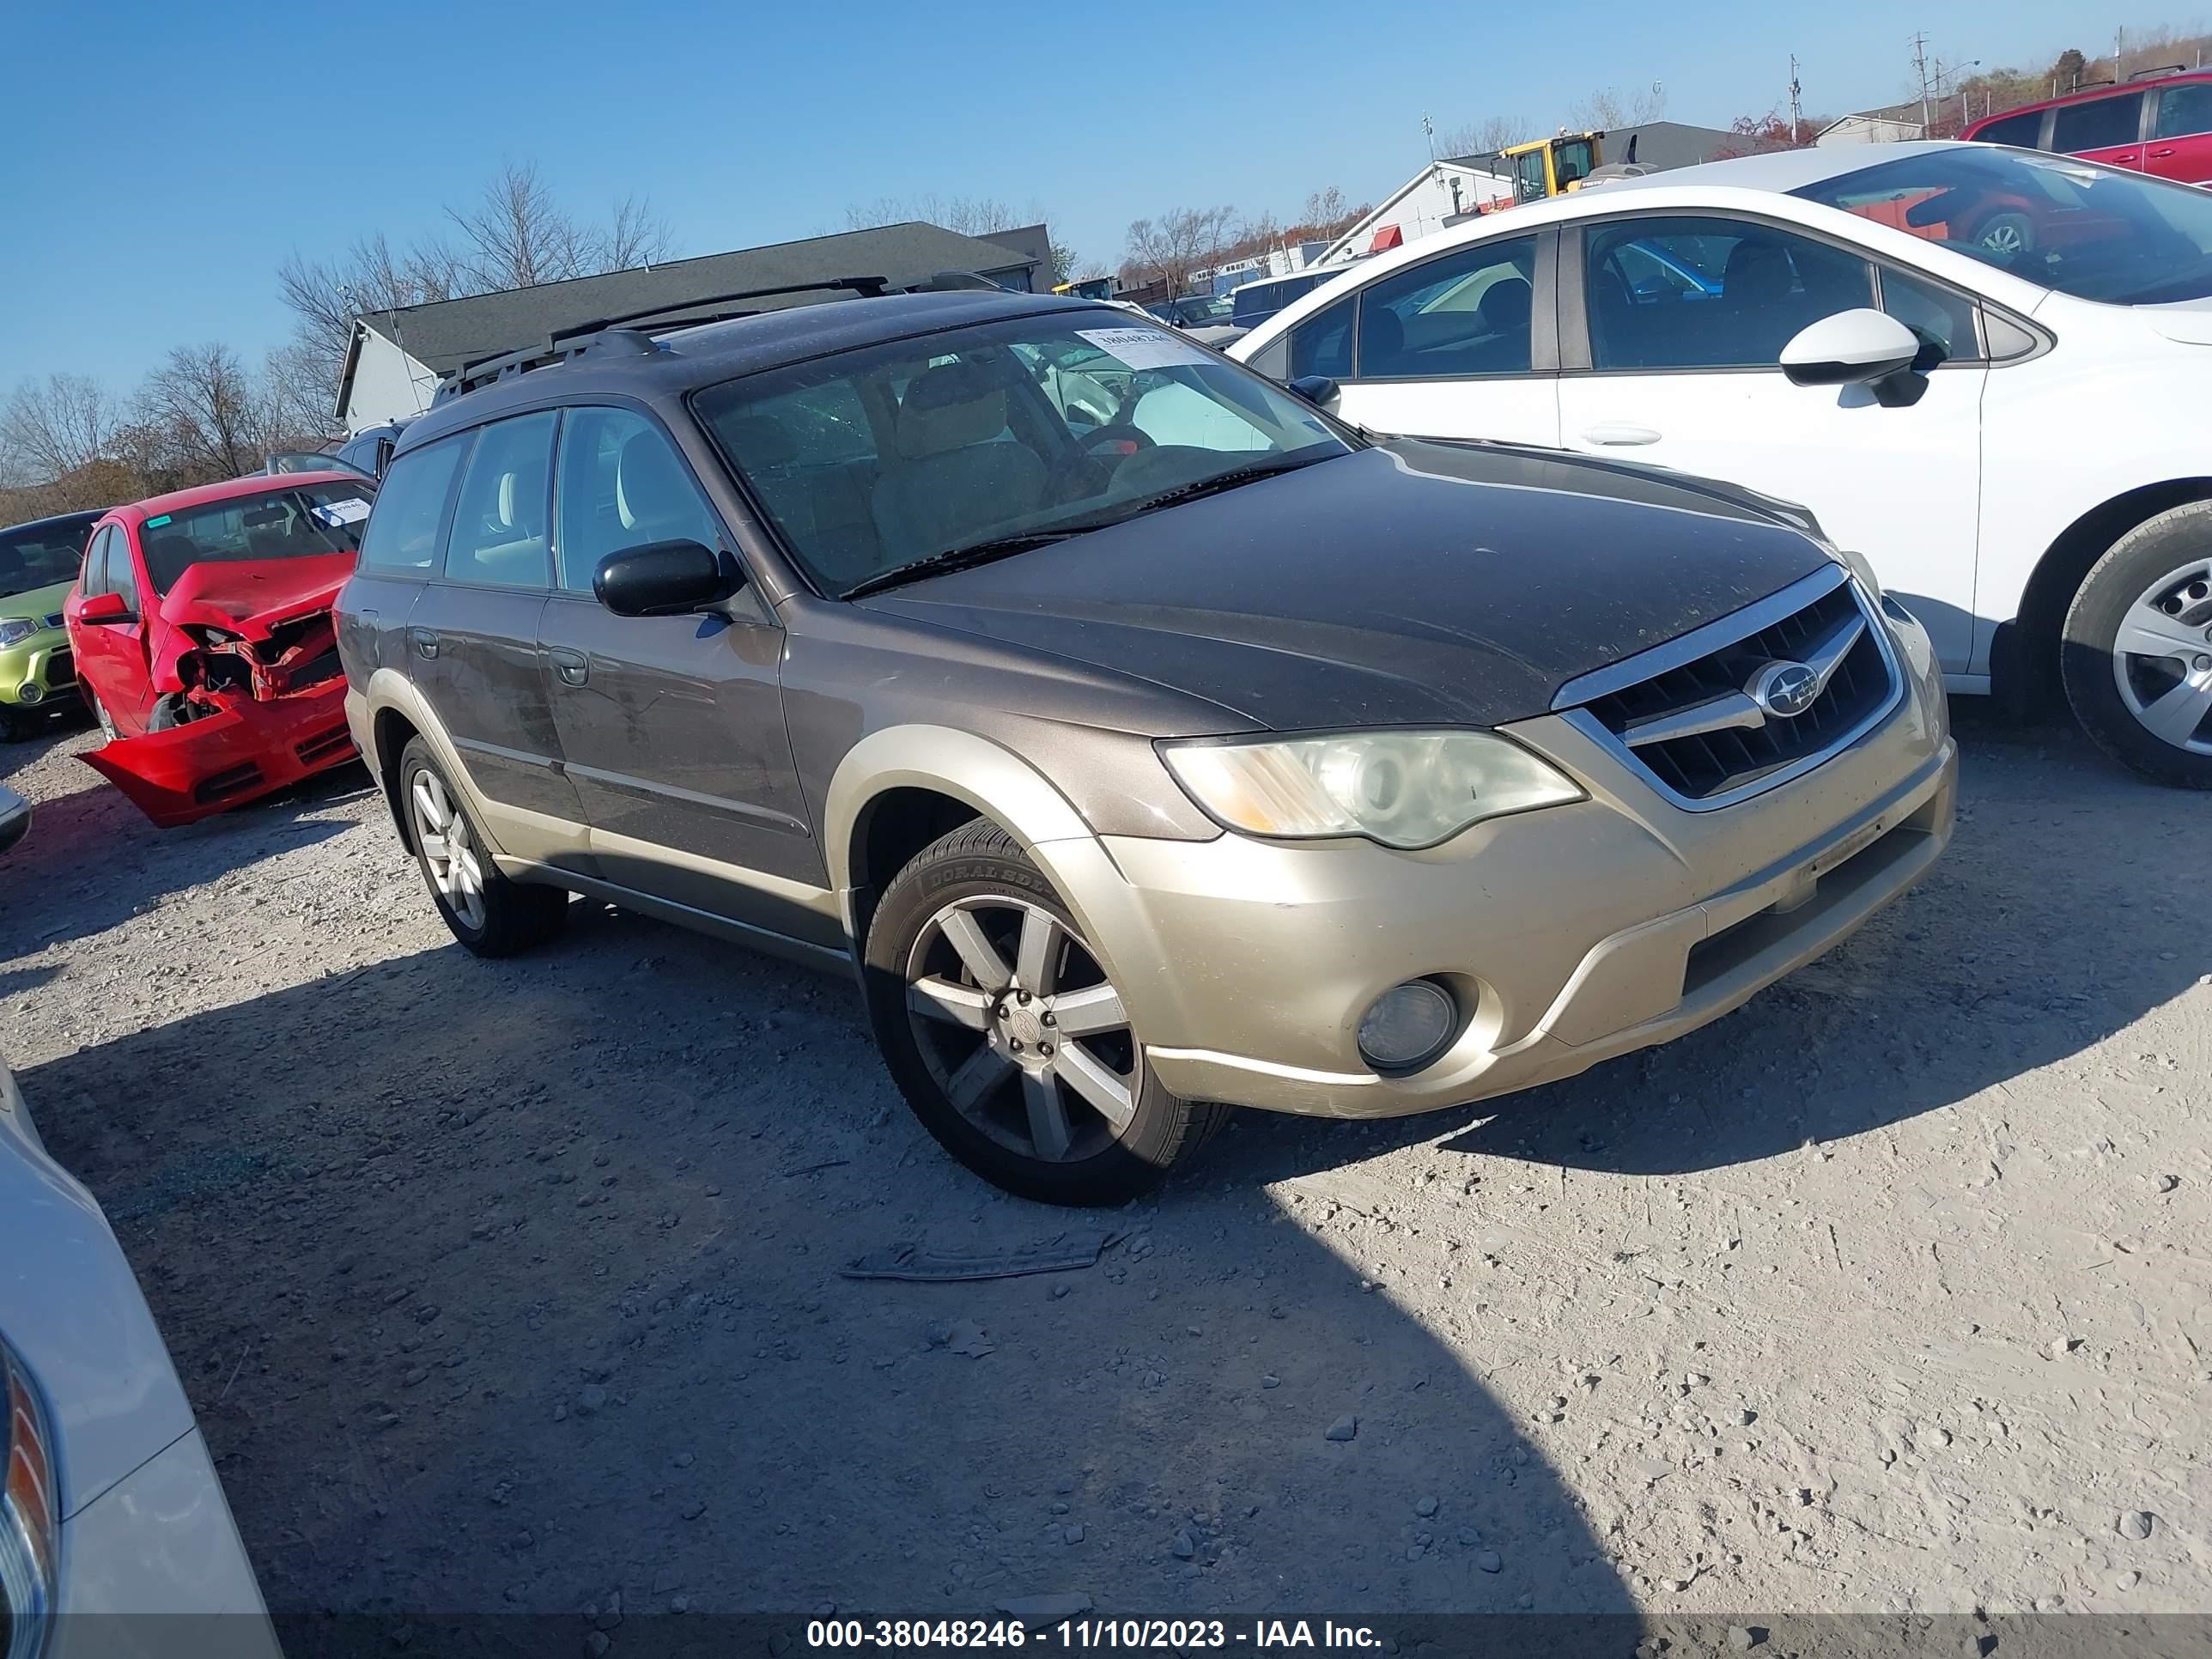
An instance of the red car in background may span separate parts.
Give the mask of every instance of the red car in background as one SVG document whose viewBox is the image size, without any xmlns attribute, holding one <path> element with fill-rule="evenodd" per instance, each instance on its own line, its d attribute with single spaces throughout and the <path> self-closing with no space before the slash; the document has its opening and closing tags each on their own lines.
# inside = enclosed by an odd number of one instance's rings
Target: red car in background
<svg viewBox="0 0 2212 1659">
<path fill-rule="evenodd" d="M 2212 184 L 2212 70 L 2180 72 L 2085 88 L 2059 97 L 1986 117 L 1964 129 L 1962 138 L 2071 155 L 2191 185 Z"/>
<path fill-rule="evenodd" d="M 359 474 L 334 472 L 252 477 L 160 496 L 108 512 L 92 530 L 82 575 L 62 607 L 82 691 L 106 736 L 105 745 L 83 757 L 162 828 L 192 822 L 354 758 L 331 607 L 352 569 L 375 486 Z"/>
</svg>

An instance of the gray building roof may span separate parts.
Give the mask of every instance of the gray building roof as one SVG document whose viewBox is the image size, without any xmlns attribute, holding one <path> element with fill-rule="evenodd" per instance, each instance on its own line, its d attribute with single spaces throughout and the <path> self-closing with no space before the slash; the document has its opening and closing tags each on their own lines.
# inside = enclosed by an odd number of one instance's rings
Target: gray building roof
<svg viewBox="0 0 2212 1659">
<path fill-rule="evenodd" d="M 1042 224 L 970 237 L 918 221 L 700 257 L 532 287 L 365 313 L 359 320 L 441 376 L 466 362 L 544 342 L 552 331 L 659 306 L 683 306 L 714 295 L 844 276 L 883 276 L 896 286 L 919 283 L 945 270 L 974 271 L 1013 288 L 1048 291 L 1052 269 L 1048 230 Z M 356 331 L 338 388 L 341 414 L 349 400 L 359 335 Z M 801 296 L 762 301 L 763 309 L 804 300 Z"/>
<path fill-rule="evenodd" d="M 1745 142 L 1728 131 L 1664 120 L 1606 131 L 1602 144 L 1603 161 L 1609 165 L 1628 161 L 1631 139 L 1636 142 L 1635 162 L 1658 171 L 1693 165 L 1718 158 L 1723 151 Z M 1495 152 L 1453 159 L 1450 164 L 1493 173 L 1507 171 Z"/>
</svg>

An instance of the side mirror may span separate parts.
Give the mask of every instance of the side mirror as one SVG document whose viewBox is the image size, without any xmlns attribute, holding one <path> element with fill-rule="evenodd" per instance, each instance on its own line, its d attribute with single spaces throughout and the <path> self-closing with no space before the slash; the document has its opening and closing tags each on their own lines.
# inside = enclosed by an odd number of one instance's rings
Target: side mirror
<svg viewBox="0 0 2212 1659">
<path fill-rule="evenodd" d="M 599 564 L 593 578 L 593 594 L 605 607 L 617 615 L 635 617 L 689 614 L 728 596 L 733 584 L 718 554 L 696 541 L 679 539 L 646 544 L 607 555 Z"/>
<path fill-rule="evenodd" d="M 108 592 L 87 597 L 79 607 L 78 620 L 86 624 L 104 624 L 134 622 L 137 619 L 119 592 Z"/>
<path fill-rule="evenodd" d="M 1806 327 L 1784 347 L 1779 362 L 1791 383 L 1805 386 L 1866 385 L 1886 406 L 1917 400 L 1911 370 L 1923 349 L 1919 338 L 1897 319 L 1880 311 L 1862 307 L 1835 313 Z"/>
<path fill-rule="evenodd" d="M 1291 394 L 1318 408 L 1324 408 L 1336 398 L 1339 393 L 1338 383 L 1330 377 L 1315 374 L 1297 377 L 1288 381 L 1285 387 Z"/>
</svg>

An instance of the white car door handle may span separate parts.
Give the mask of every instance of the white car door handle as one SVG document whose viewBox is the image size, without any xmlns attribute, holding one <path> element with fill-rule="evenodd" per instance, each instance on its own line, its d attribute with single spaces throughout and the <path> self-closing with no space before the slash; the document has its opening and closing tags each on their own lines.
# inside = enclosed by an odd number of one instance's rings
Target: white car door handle
<svg viewBox="0 0 2212 1659">
<path fill-rule="evenodd" d="M 1661 441 L 1662 434 L 1659 431 L 1644 426 L 1624 422 L 1604 422 L 1585 428 L 1581 435 L 1587 443 L 1604 447 L 1632 447 L 1652 444 Z"/>
</svg>

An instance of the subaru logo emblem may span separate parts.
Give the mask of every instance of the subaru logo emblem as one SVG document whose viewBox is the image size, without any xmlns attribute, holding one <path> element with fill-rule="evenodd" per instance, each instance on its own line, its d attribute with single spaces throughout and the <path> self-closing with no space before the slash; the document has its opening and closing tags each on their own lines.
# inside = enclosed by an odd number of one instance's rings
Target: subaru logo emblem
<svg viewBox="0 0 2212 1659">
<path fill-rule="evenodd" d="M 1789 720 L 1804 713 L 1816 701 L 1822 689 L 1820 678 L 1811 667 L 1798 662 L 1770 662 L 1758 673 L 1749 689 L 1749 695 L 1767 714 Z"/>
</svg>

